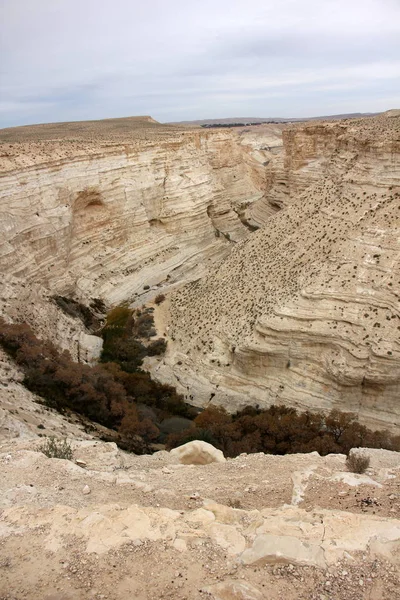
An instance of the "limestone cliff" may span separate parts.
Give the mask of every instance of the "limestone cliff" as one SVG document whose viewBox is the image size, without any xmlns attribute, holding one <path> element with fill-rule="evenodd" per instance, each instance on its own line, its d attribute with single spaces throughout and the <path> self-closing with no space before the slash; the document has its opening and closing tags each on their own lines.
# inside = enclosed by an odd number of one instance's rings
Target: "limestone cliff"
<svg viewBox="0 0 400 600">
<path fill-rule="evenodd" d="M 283 403 L 305 409 L 329 409 L 333 407 L 358 413 L 360 420 L 373 427 L 397 428 L 400 423 L 399 397 L 400 385 L 400 212 L 400 119 L 380 117 L 371 119 L 301 125 L 284 131 L 284 156 L 275 161 L 277 172 L 271 176 L 268 195 L 259 204 L 277 203 L 277 180 L 281 189 L 278 200 L 283 209 L 268 218 L 264 227 L 236 246 L 226 260 L 201 281 L 193 283 L 174 293 L 171 299 L 168 356 L 152 370 L 159 378 L 173 382 L 194 401 L 204 405 L 211 400 L 231 408 L 249 403 L 265 406 L 275 403 Z"/>
<path fill-rule="evenodd" d="M 7 134 L 1 146 L 0 209 L 0 271 L 28 282 L 40 283 L 49 289 L 81 298 L 100 296 L 112 304 L 142 294 L 144 286 L 153 287 L 198 278 L 206 272 L 209 263 L 227 255 L 233 243 L 244 239 L 250 232 L 242 213 L 249 204 L 263 196 L 265 185 L 264 152 L 256 150 L 234 131 L 180 130 L 154 126 L 129 136 L 113 138 L 107 132 L 106 139 L 76 138 L 75 128 L 66 139 L 47 139 L 50 134 L 46 128 L 40 130 L 46 139 L 31 141 L 31 130 L 16 141 Z"/>
</svg>

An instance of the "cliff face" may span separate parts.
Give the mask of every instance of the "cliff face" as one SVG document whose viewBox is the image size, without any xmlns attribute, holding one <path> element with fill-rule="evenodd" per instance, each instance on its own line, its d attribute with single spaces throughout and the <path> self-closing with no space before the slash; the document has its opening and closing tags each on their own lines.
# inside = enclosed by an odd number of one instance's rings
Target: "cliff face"
<svg viewBox="0 0 400 600">
<path fill-rule="evenodd" d="M 250 403 L 266 406 L 276 402 L 307 409 L 329 409 L 334 407 L 358 413 L 361 420 L 371 427 L 399 427 L 400 355 L 399 335 L 400 327 L 400 126 L 399 119 L 376 119 L 297 126 L 284 132 L 284 158 L 278 158 L 275 184 L 270 185 L 267 201 L 276 201 L 276 180 L 280 179 L 285 190 L 279 194 L 284 209 L 271 216 L 263 228 L 235 247 L 229 257 L 203 280 L 187 286 L 172 295 L 170 313 L 170 343 L 166 361 L 153 368 L 158 377 L 176 383 L 198 403 L 217 402 L 232 408 Z"/>
<path fill-rule="evenodd" d="M 244 239 L 250 230 L 239 218 L 243 208 L 263 195 L 265 183 L 263 160 L 244 139 L 229 131 L 167 130 L 156 128 L 139 139 L 94 142 L 74 140 L 3 144 L 3 171 L 0 179 L 1 221 L 0 271 L 28 282 L 40 283 L 52 290 L 85 298 L 100 296 L 113 303 L 142 294 L 144 285 L 155 286 L 188 280 L 205 274 L 209 263 L 226 255 L 234 242 Z"/>
<path fill-rule="evenodd" d="M 233 408 L 252 402 L 263 406 L 282 402 L 303 408 L 353 410 L 367 425 L 394 428 L 399 425 L 398 395 L 400 375 L 399 248 L 400 119 L 380 117 L 374 119 L 238 130 L 179 130 L 146 123 L 134 136 L 129 133 L 92 138 L 94 128 L 80 137 L 75 127 L 69 137 L 56 139 L 54 127 L 38 138 L 36 129 L 17 141 L 8 133 L 1 146 L 0 268 L 3 278 L 0 312 L 13 320 L 28 320 L 37 332 L 90 359 L 91 340 L 83 339 L 83 327 L 47 305 L 50 294 L 58 293 L 86 301 L 99 296 L 111 304 L 127 300 L 140 304 L 161 291 L 192 281 L 180 291 L 172 293 L 169 315 L 164 304 L 159 315 L 160 332 L 165 332 L 169 341 L 166 359 L 150 366 L 156 377 L 172 383 L 193 402 L 203 405 L 212 400 Z"/>
</svg>

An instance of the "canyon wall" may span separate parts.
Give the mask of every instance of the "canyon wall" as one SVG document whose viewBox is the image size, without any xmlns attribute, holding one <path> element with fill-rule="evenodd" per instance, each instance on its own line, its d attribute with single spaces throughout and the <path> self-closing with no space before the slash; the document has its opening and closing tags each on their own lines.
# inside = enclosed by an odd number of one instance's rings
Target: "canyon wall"
<svg viewBox="0 0 400 600">
<path fill-rule="evenodd" d="M 251 206 L 266 215 L 269 203 L 278 203 L 283 209 L 269 216 L 263 228 L 235 246 L 229 256 L 203 279 L 186 286 L 172 295 L 168 314 L 160 315 L 160 323 L 169 322 L 167 357 L 151 368 L 156 377 L 174 384 L 196 404 L 218 403 L 232 409 L 251 403 L 262 407 L 281 402 L 302 409 L 338 409 L 357 413 L 361 421 L 372 427 L 384 427 L 394 430 L 400 426 L 400 135 L 400 121 L 383 117 L 374 119 L 302 125 L 283 131 L 284 155 L 271 163 L 278 171 L 271 175 L 267 197 Z"/>
<path fill-rule="evenodd" d="M 109 305 L 125 301 L 141 304 L 159 292 L 204 275 L 211 264 L 227 255 L 234 244 L 248 236 L 251 230 L 242 214 L 250 203 L 263 197 L 266 183 L 264 162 L 270 154 L 268 144 L 282 145 L 280 127 L 265 127 L 259 141 L 244 131 L 181 129 L 161 126 L 148 118 L 107 120 L 100 122 L 54 124 L 0 130 L 0 271 L 2 275 L 0 313 L 13 321 L 27 321 L 39 335 L 55 340 L 61 347 L 69 349 L 75 358 L 86 356 L 90 361 L 93 344 L 81 322 L 62 313 L 50 298 L 55 294 L 70 296 L 89 305 L 93 298 L 102 298 Z"/>
<path fill-rule="evenodd" d="M 12 147 L 16 160 L 3 152 L 3 160 L 7 162 L 0 179 L 0 215 L 1 229 L 0 252 L 0 270 L 28 282 L 40 283 L 51 290 L 81 298 L 100 297 L 113 304 L 143 294 L 143 286 L 156 286 L 198 278 L 206 272 L 208 263 L 226 256 L 232 245 L 248 236 L 250 230 L 239 217 L 242 208 L 262 197 L 264 185 L 263 158 L 233 132 L 190 130 L 183 132 L 173 130 L 161 136 L 151 135 L 147 138 L 125 143 L 73 145 L 68 141 L 22 144 Z"/>
<path fill-rule="evenodd" d="M 304 124 L 286 128 L 281 126 L 220 130 L 162 128 L 149 122 L 136 134 L 95 136 L 79 137 L 79 128 L 68 135 L 46 130 L 46 138 L 2 139 L 0 160 L 0 269 L 3 277 L 0 311 L 7 319 L 28 321 L 37 332 L 89 361 L 97 351 L 82 324 L 64 314 L 50 301 L 53 294 L 70 296 L 87 303 L 100 297 L 110 305 L 125 301 L 139 305 L 163 291 L 171 291 L 171 298 L 157 310 L 158 331 L 169 339 L 166 357 L 148 364 L 155 377 L 175 385 L 189 401 L 201 406 L 213 401 L 232 409 L 251 403 L 263 406 L 281 402 L 301 408 L 354 410 L 368 426 L 396 429 L 400 421 L 398 400 L 400 373 L 399 253 L 400 131 L 399 118 L 380 118 Z"/>
</svg>

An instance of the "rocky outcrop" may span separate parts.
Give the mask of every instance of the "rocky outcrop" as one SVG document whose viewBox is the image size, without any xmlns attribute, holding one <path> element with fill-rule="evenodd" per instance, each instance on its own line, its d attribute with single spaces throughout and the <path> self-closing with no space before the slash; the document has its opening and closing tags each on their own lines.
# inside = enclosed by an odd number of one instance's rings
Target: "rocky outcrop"
<svg viewBox="0 0 400 600">
<path fill-rule="evenodd" d="M 368 450 L 372 460 L 367 477 L 345 473 L 345 455 L 321 457 L 316 453 L 282 456 L 256 454 L 207 465 L 181 465 L 172 453 L 159 452 L 151 456 L 137 456 L 120 451 L 114 444 L 90 440 L 70 440 L 74 460 L 49 458 L 41 451 L 44 442 L 32 436 L 24 439 L 0 440 L 0 462 L 2 469 L 0 504 L 0 594 L 37 600 L 69 599 L 123 600 L 134 590 L 136 598 L 147 600 L 171 599 L 258 600 L 264 598 L 266 588 L 270 597 L 319 598 L 328 593 L 338 600 L 380 598 L 391 600 L 398 597 L 400 549 L 399 453 Z M 347 482 L 342 475 L 352 475 Z"/>
<path fill-rule="evenodd" d="M 136 305 L 187 281 L 192 282 L 161 306 L 159 333 L 165 333 L 169 342 L 166 358 L 149 366 L 156 377 L 174 385 L 192 402 L 201 406 L 213 401 L 234 409 L 250 402 L 264 406 L 280 402 L 303 409 L 328 410 L 334 407 L 355 412 L 367 426 L 395 429 L 399 424 L 398 398 L 400 370 L 398 335 L 399 307 L 399 118 L 389 115 L 371 119 L 309 123 L 288 128 L 263 126 L 240 130 L 180 130 L 146 123 L 134 134 L 111 136 L 109 131 L 97 140 L 86 137 L 55 140 L 53 128 L 44 141 L 8 138 L 2 145 L 0 270 L 6 283 L 0 309 L 10 320 L 27 320 L 38 333 L 71 350 L 73 355 L 91 362 L 99 351 L 81 324 L 63 315 L 54 305 L 46 310 L 51 294 L 58 293 L 86 301 L 99 297 L 111 304 L 127 300 Z M 283 128 L 284 153 L 279 139 Z"/>
<path fill-rule="evenodd" d="M 236 246 L 226 260 L 201 281 L 190 284 L 171 296 L 168 356 L 151 369 L 158 378 L 174 383 L 191 400 L 202 406 L 212 401 L 233 409 L 249 403 L 267 406 L 276 402 L 311 410 L 336 408 L 357 413 L 361 421 L 372 427 L 397 429 L 400 424 L 399 396 L 400 386 L 400 244 L 399 214 L 400 202 L 400 121 L 396 118 L 379 117 L 372 119 L 302 125 L 284 131 L 283 171 L 277 172 L 286 190 L 278 202 L 284 209 L 269 217 L 264 227 Z M 276 202 L 276 185 L 269 191 Z"/>
</svg>

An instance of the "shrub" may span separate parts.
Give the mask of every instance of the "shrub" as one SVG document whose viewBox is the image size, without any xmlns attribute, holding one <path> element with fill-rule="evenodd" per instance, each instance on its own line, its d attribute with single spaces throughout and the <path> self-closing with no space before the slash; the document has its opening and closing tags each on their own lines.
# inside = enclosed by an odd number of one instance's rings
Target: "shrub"
<svg viewBox="0 0 400 600">
<path fill-rule="evenodd" d="M 106 340 L 105 357 L 109 362 L 94 366 L 74 362 L 68 352 L 60 352 L 53 344 L 37 339 L 28 325 L 7 324 L 0 318 L 0 343 L 24 370 L 24 386 L 42 397 L 46 405 L 54 408 L 63 413 L 68 409 L 84 415 L 90 419 L 117 431 L 135 448 L 139 446 L 138 436 L 149 442 L 155 441 L 159 435 L 159 430 L 146 415 L 137 414 L 136 401 L 152 407 L 159 421 L 175 414 L 190 418 L 194 417 L 193 411 L 176 392 L 174 388 L 153 381 L 148 373 L 141 372 L 139 368 L 145 355 L 161 353 L 166 346 L 163 339 L 152 342 L 148 349 L 131 335 L 132 323 L 132 313 L 129 309 L 118 307 L 108 316 L 105 336 Z M 151 316 L 145 313 L 146 321 Z"/>
<path fill-rule="evenodd" d="M 182 432 L 170 434 L 167 439 L 167 445 L 169 449 L 174 448 L 185 444 L 192 441 L 199 440 L 206 442 L 212 445 L 217 448 L 220 448 L 218 441 L 212 434 L 209 430 L 205 430 L 193 427 L 193 428 L 185 430 Z"/>
<path fill-rule="evenodd" d="M 318 451 L 322 456 L 331 453 L 349 453 L 353 447 L 370 447 L 400 450 L 400 436 L 394 437 L 383 431 L 371 431 L 356 421 L 355 415 L 334 410 L 327 415 L 309 412 L 299 413 L 293 408 L 274 405 L 265 410 L 250 406 L 234 414 L 227 413 L 224 409 L 210 406 L 199 414 L 197 409 L 188 405 L 173 387 L 153 381 L 148 373 L 139 370 L 145 355 L 161 353 L 166 347 L 163 339 L 153 341 L 146 346 L 134 336 L 135 324 L 133 311 L 125 307 L 117 307 L 108 315 L 103 337 L 105 341 L 101 364 L 94 366 L 73 362 L 68 352 L 60 352 L 53 344 L 37 339 L 28 325 L 7 324 L 0 317 L 0 343 L 24 371 L 24 385 L 44 398 L 44 403 L 62 412 L 70 409 L 117 431 L 122 442 L 130 449 L 141 452 L 146 450 L 146 443 L 158 440 L 159 432 L 156 424 L 174 415 L 194 420 L 192 429 L 169 436 L 168 443 L 170 448 L 194 439 L 202 439 L 221 449 L 226 456 L 234 457 L 243 452 L 260 452 L 278 454 Z M 135 319 L 146 329 L 153 324 L 152 314 L 143 310 Z M 137 411 L 137 403 L 151 407 L 154 418 Z M 351 456 L 348 464 L 351 471 L 361 468 Z"/>
<path fill-rule="evenodd" d="M 73 452 L 72 448 L 70 444 L 66 439 L 58 440 L 54 437 L 49 437 L 38 449 L 49 458 L 54 458 L 61 459 L 72 460 L 73 456 Z"/>
<path fill-rule="evenodd" d="M 155 297 L 154 303 L 158 305 L 162 303 L 165 299 L 165 296 L 162 292 Z"/>
<path fill-rule="evenodd" d="M 90 308 L 79 302 L 71 298 L 56 295 L 51 298 L 63 312 L 75 318 L 79 318 L 87 328 L 93 331 L 99 328 L 101 321 L 98 316 L 93 313 L 96 312 L 104 312 L 104 303 L 98 299 L 93 300 Z"/>
<path fill-rule="evenodd" d="M 148 356 L 164 355 L 162 354 L 164 354 L 166 350 L 167 344 L 166 340 L 163 338 L 159 338 L 150 343 L 147 347 L 147 352 Z"/>
<path fill-rule="evenodd" d="M 370 457 L 366 455 L 358 455 L 354 453 L 349 453 L 346 460 L 346 465 L 348 470 L 354 473 L 361 474 L 365 473 L 365 471 L 369 468 L 370 464 Z"/>
<path fill-rule="evenodd" d="M 134 335 L 140 338 L 147 338 L 151 337 L 156 334 L 154 327 L 154 319 L 153 315 L 148 312 L 144 312 L 137 317 L 134 321 L 132 331 Z"/>
</svg>

